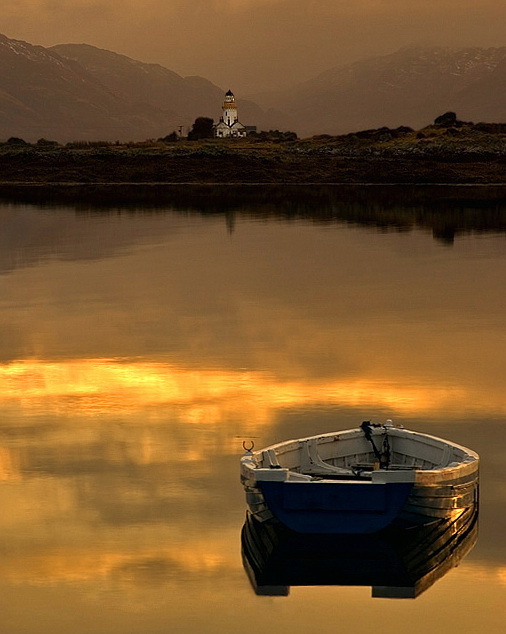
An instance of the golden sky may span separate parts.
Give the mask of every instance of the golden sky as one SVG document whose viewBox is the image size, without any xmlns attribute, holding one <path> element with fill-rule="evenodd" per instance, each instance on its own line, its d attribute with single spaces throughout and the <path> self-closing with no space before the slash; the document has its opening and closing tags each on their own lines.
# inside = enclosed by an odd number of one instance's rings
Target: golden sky
<svg viewBox="0 0 506 634">
<path fill-rule="evenodd" d="M 3 0 L 1 32 L 8 37 L 46 46 L 64 43 L 86 43 L 118 52 L 143 61 L 159 63 L 183 75 L 202 75 L 224 88 L 232 87 L 243 94 L 285 85 L 309 78 L 329 68 L 372 55 L 391 53 L 402 46 L 419 45 L 467 46 L 505 46 L 506 3 L 502 0 L 430 0 L 409 3 L 400 0 L 284 0 Z"/>
</svg>

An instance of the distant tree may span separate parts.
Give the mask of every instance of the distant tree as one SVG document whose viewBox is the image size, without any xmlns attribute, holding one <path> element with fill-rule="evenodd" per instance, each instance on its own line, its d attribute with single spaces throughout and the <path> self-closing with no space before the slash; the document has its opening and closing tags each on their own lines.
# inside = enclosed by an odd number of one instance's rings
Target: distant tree
<svg viewBox="0 0 506 634">
<path fill-rule="evenodd" d="M 16 137 L 11 137 L 7 140 L 7 144 L 16 145 L 28 145 L 28 143 L 24 140 L 20 138 Z"/>
<path fill-rule="evenodd" d="M 36 143 L 37 146 L 54 147 L 58 146 L 58 142 L 45 139 L 46 138 L 40 138 Z"/>
<path fill-rule="evenodd" d="M 434 120 L 434 124 L 438 126 L 445 127 L 451 127 L 456 125 L 457 121 L 457 116 L 455 112 L 449 111 L 439 116 Z"/>
<path fill-rule="evenodd" d="M 159 142 L 169 143 L 178 141 L 179 137 L 177 133 L 174 130 L 172 133 L 164 137 L 158 139 Z"/>
<path fill-rule="evenodd" d="M 296 132 L 292 132 L 289 130 L 262 130 L 259 132 L 251 132 L 248 136 L 265 141 L 273 141 L 277 143 L 285 141 L 296 141 L 298 137 Z"/>
<path fill-rule="evenodd" d="M 193 140 L 204 139 L 213 137 L 213 133 L 214 123 L 213 119 L 206 117 L 198 117 L 193 124 L 191 129 L 188 134 L 188 139 Z"/>
<path fill-rule="evenodd" d="M 263 131 L 250 133 L 249 137 L 250 136 L 257 139 L 275 142 L 286 142 L 295 141 L 299 138 L 296 133 L 291 131 L 281 131 L 277 129 L 275 130 Z"/>
</svg>

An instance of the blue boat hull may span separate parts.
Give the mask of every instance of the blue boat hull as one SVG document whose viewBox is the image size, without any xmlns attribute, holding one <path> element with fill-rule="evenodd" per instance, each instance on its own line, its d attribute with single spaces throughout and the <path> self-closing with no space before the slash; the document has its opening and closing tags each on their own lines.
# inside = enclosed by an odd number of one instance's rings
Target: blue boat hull
<svg viewBox="0 0 506 634">
<path fill-rule="evenodd" d="M 300 533 L 371 533 L 379 531 L 391 525 L 400 514 L 413 488 L 413 482 L 373 483 L 340 482 L 338 486 L 331 482 L 280 482 L 264 481 L 257 484 L 272 515 L 289 528 Z"/>
</svg>

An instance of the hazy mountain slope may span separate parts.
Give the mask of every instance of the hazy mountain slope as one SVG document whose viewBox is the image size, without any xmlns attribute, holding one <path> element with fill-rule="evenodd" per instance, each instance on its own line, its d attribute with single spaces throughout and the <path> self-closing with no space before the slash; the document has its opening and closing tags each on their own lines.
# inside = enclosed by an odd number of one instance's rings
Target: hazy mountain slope
<svg viewBox="0 0 506 634">
<path fill-rule="evenodd" d="M 61 56 L 53 50 L 0 36 L 0 109 L 2 113 L 0 120 L 0 138 L 18 136 L 32 141 L 42 137 L 64 141 L 79 139 L 87 140 L 108 139 L 139 139 L 172 130 L 176 115 L 146 105 L 142 108 L 114 92 L 112 88 L 98 79 L 75 61 Z"/>
<path fill-rule="evenodd" d="M 66 44 L 56 46 L 51 49 L 63 57 L 76 61 L 99 81 L 123 99 L 141 104 L 147 104 L 158 109 L 170 111 L 177 114 L 176 128 L 180 125 L 188 126 L 199 116 L 209 116 L 217 121 L 221 113 L 221 106 L 224 94 L 223 90 L 202 77 L 194 76 L 184 78 L 166 68 L 159 65 L 140 62 L 119 54 L 84 44 Z M 237 102 L 241 122 L 246 125 L 256 125 L 260 128 L 286 126 L 287 118 L 280 113 L 273 111 L 265 113 L 256 103 L 238 98 Z"/>
<path fill-rule="evenodd" d="M 462 103 L 462 112 L 463 118 L 475 121 L 500 122 L 506 122 L 506 54 L 503 53 L 503 57 L 498 61 L 497 65 L 472 84 L 462 89 L 457 96 L 457 101 Z M 504 52 L 506 48 L 500 50 Z"/>
<path fill-rule="evenodd" d="M 0 108 L 2 114 L 0 118 L 0 136 L 68 136 L 81 131 L 83 139 L 89 131 L 98 128 L 111 121 L 111 112 L 116 114 L 116 127 L 126 114 L 122 102 L 75 63 L 63 59 L 54 52 L 38 46 L 0 36 Z"/>
<path fill-rule="evenodd" d="M 203 78 L 199 83 L 185 79 L 174 72 L 159 65 L 143 63 L 119 54 L 84 44 L 68 44 L 55 46 L 50 49 L 62 57 L 76 62 L 102 84 L 106 86 L 124 101 L 148 105 L 171 113 L 177 116 L 187 112 L 189 117 L 195 117 L 216 109 L 223 97 L 223 90 Z"/>
<path fill-rule="evenodd" d="M 505 81 L 506 47 L 486 49 L 471 48 L 454 51 L 443 48 L 417 48 L 403 49 L 390 55 L 362 60 L 348 66 L 331 69 L 277 97 L 279 107 L 294 118 L 299 132 L 303 134 L 338 133 L 373 127 L 408 125 L 417 128 L 427 124 L 444 111 L 455 110 L 460 118 L 506 120 L 506 90 Z"/>
<path fill-rule="evenodd" d="M 32 142 L 42 137 L 60 141 L 79 140 L 141 140 L 164 136 L 182 126 L 186 131 L 197 116 L 220 117 L 223 91 L 234 86 L 218 87 L 202 77 L 183 77 L 160 65 L 143 63 L 115 53 L 84 44 L 65 44 L 47 49 L 0 35 L 0 140 L 16 135 Z M 417 48 L 403 49 L 390 55 L 362 60 L 347 66 L 329 70 L 315 78 L 282 93 L 266 95 L 260 102 L 266 109 L 237 95 L 240 121 L 246 125 L 257 125 L 259 129 L 293 129 L 301 136 L 326 133 L 335 134 L 375 127 L 409 125 L 415 128 L 423 127 L 443 112 L 453 109 L 462 120 L 506 122 L 506 47 L 500 48 L 468 48 L 455 51 L 443 48 Z"/>
<path fill-rule="evenodd" d="M 0 140 L 15 136 L 34 141 L 43 137 L 60 141 L 79 140 L 141 140 L 163 136 L 182 126 L 187 129 L 197 116 L 209 116 L 218 120 L 224 91 L 203 78 L 197 77 L 184 78 L 166 68 L 155 64 L 146 64 L 112 52 L 85 45 L 61 45 L 47 49 L 0 35 Z M 240 117 L 243 123 L 262 127 L 276 122 L 276 118 L 263 112 L 255 103 L 239 101 Z"/>
</svg>

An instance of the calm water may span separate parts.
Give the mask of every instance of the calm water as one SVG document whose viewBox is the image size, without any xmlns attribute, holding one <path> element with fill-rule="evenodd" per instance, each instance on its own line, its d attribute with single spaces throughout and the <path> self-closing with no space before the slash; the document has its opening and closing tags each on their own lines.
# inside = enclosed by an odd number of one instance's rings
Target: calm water
<svg viewBox="0 0 506 634">
<path fill-rule="evenodd" d="M 300 196 L 223 198 L 189 191 L 166 203 L 108 201 L 33 199 L 33 193 L 7 199 L 0 205 L 0 388 L 0 606 L 2 634 L 233 633 L 243 627 L 257 631 L 302 634 L 345 632 L 391 634 L 503 632 L 506 615 L 506 390 L 506 206 L 389 200 L 373 192 L 301 201 Z M 383 420 L 388 417 L 420 431 L 448 437 L 479 452 L 482 458 L 479 539 L 468 556 L 415 600 L 372 598 L 370 586 L 292 586 L 286 597 L 256 596 L 242 567 L 240 535 L 246 511 L 237 468 L 244 438 L 261 445 L 298 436 L 354 427 L 364 419 Z"/>
</svg>

